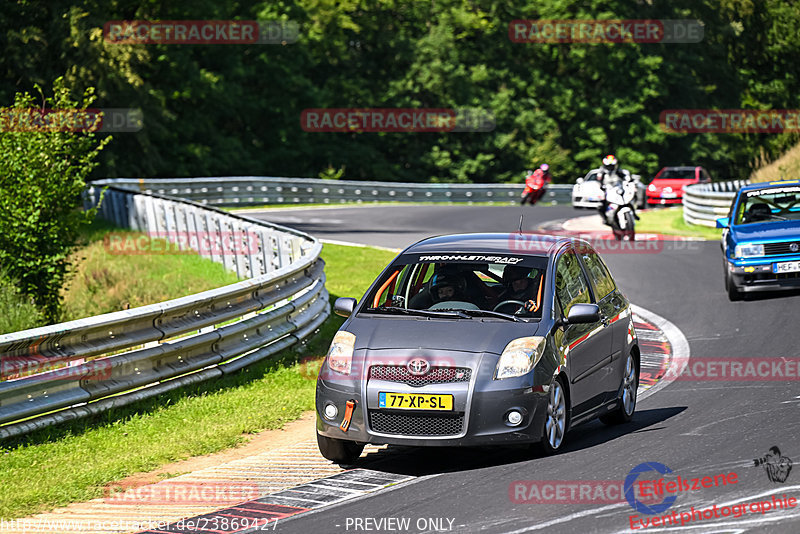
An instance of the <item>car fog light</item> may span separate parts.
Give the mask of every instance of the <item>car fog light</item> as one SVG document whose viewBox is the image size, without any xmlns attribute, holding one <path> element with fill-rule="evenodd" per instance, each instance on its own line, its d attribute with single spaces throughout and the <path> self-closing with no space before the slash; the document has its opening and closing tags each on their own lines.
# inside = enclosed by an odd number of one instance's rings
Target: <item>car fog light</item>
<svg viewBox="0 0 800 534">
<path fill-rule="evenodd" d="M 507 420 L 510 425 L 516 426 L 521 423 L 523 418 L 522 414 L 519 411 L 513 410 L 507 414 Z"/>
<path fill-rule="evenodd" d="M 338 412 L 337 408 L 334 404 L 329 402 L 325 405 L 324 410 L 324 415 L 327 419 L 332 420 L 337 416 Z"/>
</svg>

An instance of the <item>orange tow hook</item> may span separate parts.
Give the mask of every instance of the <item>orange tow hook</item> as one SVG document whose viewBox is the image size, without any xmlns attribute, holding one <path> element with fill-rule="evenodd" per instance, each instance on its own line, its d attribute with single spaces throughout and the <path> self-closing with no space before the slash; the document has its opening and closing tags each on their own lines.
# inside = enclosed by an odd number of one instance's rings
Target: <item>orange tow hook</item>
<svg viewBox="0 0 800 534">
<path fill-rule="evenodd" d="M 357 403 L 356 401 L 351 399 L 346 402 L 346 408 L 345 412 L 344 417 L 340 425 L 340 429 L 344 432 L 347 432 L 349 428 L 354 411 L 354 409 Z"/>
</svg>

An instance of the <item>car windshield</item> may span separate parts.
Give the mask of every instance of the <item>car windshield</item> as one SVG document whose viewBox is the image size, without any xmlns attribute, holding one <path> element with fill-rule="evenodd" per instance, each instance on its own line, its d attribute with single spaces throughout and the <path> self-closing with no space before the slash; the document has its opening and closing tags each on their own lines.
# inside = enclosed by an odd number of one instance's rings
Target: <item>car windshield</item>
<svg viewBox="0 0 800 534">
<path fill-rule="evenodd" d="M 769 221 L 794 220 L 800 220 L 800 187 L 782 187 L 749 191 L 742 194 L 735 211 L 734 224 L 748 224 Z"/>
<path fill-rule="evenodd" d="M 400 258 L 387 269 L 367 297 L 362 312 L 437 317 L 472 318 L 477 317 L 502 320 L 528 320 L 541 318 L 545 289 L 547 258 L 528 256 L 509 257 L 469 255 L 460 256 L 448 255 L 436 255 L 436 261 L 420 259 L 433 256 L 410 255 Z M 488 261 L 462 261 L 463 257 L 484 259 Z"/>
<path fill-rule="evenodd" d="M 666 169 L 655 179 L 659 180 L 666 179 L 695 179 L 695 171 L 692 167 L 691 169 Z"/>
</svg>

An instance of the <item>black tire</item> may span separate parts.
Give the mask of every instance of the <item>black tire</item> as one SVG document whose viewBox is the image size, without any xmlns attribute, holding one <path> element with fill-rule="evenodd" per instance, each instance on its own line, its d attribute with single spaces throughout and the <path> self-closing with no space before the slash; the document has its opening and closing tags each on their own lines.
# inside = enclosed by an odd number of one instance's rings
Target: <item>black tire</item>
<svg viewBox="0 0 800 534">
<path fill-rule="evenodd" d="M 738 289 L 731 278 L 730 279 L 730 274 L 726 274 L 726 286 L 728 294 L 729 301 L 738 301 L 742 300 L 743 294 Z"/>
<path fill-rule="evenodd" d="M 365 444 L 356 442 L 331 438 L 317 434 L 317 439 L 319 450 L 323 457 L 338 464 L 352 465 L 359 457 L 364 448 Z"/>
<path fill-rule="evenodd" d="M 609 425 L 614 425 L 626 423 L 632 420 L 635 411 L 637 399 L 639 379 L 639 367 L 633 354 L 629 354 L 626 361 L 626 365 L 621 388 L 621 395 L 617 402 L 617 407 L 612 411 L 599 417 L 602 423 Z"/>
<path fill-rule="evenodd" d="M 567 431 L 569 430 L 569 397 L 565 386 L 561 377 L 557 377 L 551 385 L 548 400 L 545 423 L 543 426 L 542 436 L 538 446 L 542 453 L 546 455 L 551 455 L 557 453 L 563 446 Z M 553 427 L 551 423 L 555 423 L 555 431 L 553 436 L 550 432 Z M 557 389 L 560 393 L 560 400 L 555 398 Z M 560 439 L 551 439 L 558 436 L 558 428 L 560 428 Z M 560 418 L 561 425 L 555 421 Z M 558 404 L 553 405 L 554 402 Z"/>
<path fill-rule="evenodd" d="M 635 223 L 634 218 L 632 212 L 629 211 L 625 213 L 626 225 L 626 234 L 631 242 L 635 240 Z"/>
</svg>

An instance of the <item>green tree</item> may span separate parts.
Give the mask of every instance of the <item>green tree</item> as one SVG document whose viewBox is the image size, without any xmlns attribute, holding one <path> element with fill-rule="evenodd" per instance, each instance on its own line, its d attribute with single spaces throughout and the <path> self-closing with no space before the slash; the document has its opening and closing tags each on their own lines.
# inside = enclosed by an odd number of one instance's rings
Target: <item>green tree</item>
<svg viewBox="0 0 800 534">
<path fill-rule="evenodd" d="M 53 83 L 53 96 L 45 98 L 41 90 L 39 102 L 30 93 L 17 93 L 12 107 L 3 109 L 0 115 L 0 265 L 19 285 L 20 290 L 33 298 L 48 320 L 55 321 L 59 318 L 61 288 L 68 273 L 68 256 L 77 242 L 81 226 L 90 222 L 95 213 L 94 209 L 84 211 L 81 207 L 86 178 L 97 164 L 96 158 L 111 137 L 99 141 L 91 131 L 66 131 L 60 126 L 36 121 L 36 109 L 70 110 L 75 118 L 74 110 L 85 110 L 93 102 L 93 89 L 87 89 L 79 102 L 74 99 L 60 77 Z"/>
</svg>

